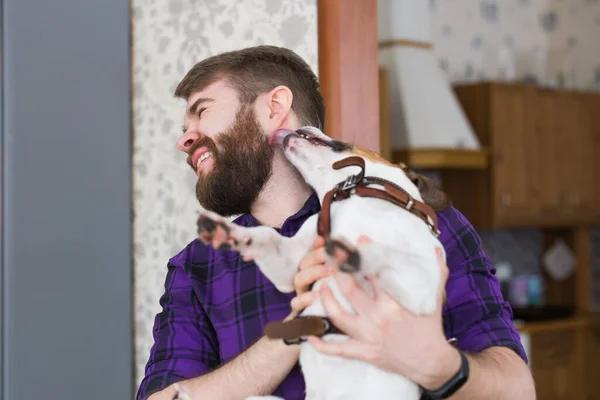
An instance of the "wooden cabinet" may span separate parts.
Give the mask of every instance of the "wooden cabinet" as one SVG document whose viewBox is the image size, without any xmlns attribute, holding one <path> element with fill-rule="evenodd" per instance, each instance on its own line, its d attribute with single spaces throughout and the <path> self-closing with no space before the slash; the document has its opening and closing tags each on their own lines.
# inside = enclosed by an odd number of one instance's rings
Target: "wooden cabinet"
<svg viewBox="0 0 600 400">
<path fill-rule="evenodd" d="M 585 105 L 590 116 L 590 128 L 588 142 L 590 144 L 587 150 L 591 155 L 591 160 L 590 164 L 593 171 L 595 172 L 593 176 L 589 176 L 587 180 L 591 185 L 590 196 L 592 200 L 592 207 L 597 215 L 597 209 L 600 204 L 600 94 L 592 93 L 584 96 L 585 100 Z M 595 222 L 599 221 L 600 217 L 596 216 L 593 221 Z"/>
<path fill-rule="evenodd" d="M 532 340 L 532 361 L 531 365 L 533 377 L 536 384 L 537 397 L 541 399 L 554 400 L 565 400 L 584 399 L 586 382 L 585 373 L 585 359 L 582 353 L 583 348 L 582 337 L 586 332 L 580 329 L 555 332 L 546 332 L 533 335 Z"/>
<path fill-rule="evenodd" d="M 530 328 L 520 329 L 521 333 L 528 332 L 530 336 L 529 366 L 532 372 L 536 388 L 537 400 L 586 400 L 586 387 L 587 381 L 586 374 L 585 339 L 587 332 L 587 322 L 582 318 L 577 318 L 561 323 L 548 323 L 530 324 Z"/>
<path fill-rule="evenodd" d="M 538 163 L 538 159 L 532 151 L 535 147 L 535 136 L 530 133 L 535 130 L 534 122 L 529 113 L 533 104 L 533 94 L 531 90 L 521 90 L 517 87 L 503 86 L 491 86 L 488 93 L 489 108 L 488 133 L 492 159 L 490 165 L 491 198 L 494 205 L 492 212 L 492 220 L 512 224 L 516 224 L 522 221 L 530 221 L 531 217 L 537 210 L 537 204 L 530 199 L 535 195 L 534 180 L 532 174 L 523 174 L 524 170 L 534 171 Z"/>
<path fill-rule="evenodd" d="M 489 148 L 489 168 L 477 171 L 445 169 L 441 171 L 444 189 L 449 193 L 455 205 L 475 225 L 482 228 L 501 228 L 531 226 L 552 227 L 593 224 L 600 221 L 600 189 L 595 188 L 594 181 L 600 179 L 600 163 L 595 155 L 600 152 L 600 103 L 598 94 L 566 91 L 514 84 L 478 83 L 455 87 L 456 94 L 482 145 Z"/>
</svg>

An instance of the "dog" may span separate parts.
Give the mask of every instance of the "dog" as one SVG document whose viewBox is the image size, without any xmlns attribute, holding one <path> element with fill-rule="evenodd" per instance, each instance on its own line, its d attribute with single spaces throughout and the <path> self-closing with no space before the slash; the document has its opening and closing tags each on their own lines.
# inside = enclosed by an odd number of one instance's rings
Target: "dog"
<svg viewBox="0 0 600 400">
<path fill-rule="evenodd" d="M 326 250 L 330 263 L 345 272 L 353 274 L 362 287 L 372 293 L 366 276 L 375 276 L 380 286 L 406 309 L 415 314 L 434 313 L 436 306 L 436 296 L 441 280 L 441 273 L 435 251 L 436 247 L 442 248 L 434 213 L 450 205 L 449 197 L 429 179 L 414 172 L 403 164 L 393 164 L 372 151 L 332 139 L 316 128 L 308 126 L 295 130 L 277 130 L 270 139 L 271 144 L 280 148 L 317 195 L 322 206 L 321 213 L 310 217 L 293 238 L 284 237 L 268 226 L 243 227 L 229 222 L 221 216 L 209 211 L 201 211 L 197 222 L 200 240 L 217 248 L 237 251 L 247 260 L 252 260 L 280 292 L 294 292 L 293 279 L 300 261 L 309 251 L 318 234 L 326 234 Z M 385 371 L 365 362 L 321 354 L 305 341 L 301 344 L 300 363 L 306 381 L 306 400 L 337 399 L 419 400 L 421 392 L 416 384 L 405 377 Z M 344 310 L 352 312 L 350 305 L 331 276 L 315 282 L 314 291 L 325 281 Z M 322 302 L 317 300 L 300 314 L 301 318 L 327 318 Z M 324 341 L 340 341 L 346 338 L 343 332 L 327 331 L 323 336 Z M 371 239 L 370 243 L 357 242 L 363 234 Z M 255 397 L 246 400 L 275 399 L 271 396 Z"/>
</svg>

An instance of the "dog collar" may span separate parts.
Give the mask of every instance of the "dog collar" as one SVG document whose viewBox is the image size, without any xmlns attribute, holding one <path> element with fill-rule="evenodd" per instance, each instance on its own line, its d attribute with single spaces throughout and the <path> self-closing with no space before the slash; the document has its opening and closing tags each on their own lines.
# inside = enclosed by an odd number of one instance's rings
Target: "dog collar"
<svg viewBox="0 0 600 400">
<path fill-rule="evenodd" d="M 298 316 L 290 320 L 279 322 L 273 322 L 268 324 L 265 329 L 266 336 L 270 338 L 277 338 L 282 339 L 288 345 L 300 344 L 305 341 L 304 337 L 313 336 L 321 337 L 327 334 L 346 334 L 335 326 L 329 318 L 320 316 Z"/>
</svg>

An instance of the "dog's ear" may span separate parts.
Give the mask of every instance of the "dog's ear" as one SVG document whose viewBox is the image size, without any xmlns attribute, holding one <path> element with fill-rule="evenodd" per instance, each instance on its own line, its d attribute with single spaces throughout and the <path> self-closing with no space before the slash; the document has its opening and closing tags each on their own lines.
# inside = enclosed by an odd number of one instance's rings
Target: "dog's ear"
<svg viewBox="0 0 600 400">
<path fill-rule="evenodd" d="M 442 190 L 429 178 L 413 171 L 403 163 L 399 163 L 399 167 L 404 171 L 407 176 L 417 187 L 425 203 L 434 209 L 434 211 L 440 211 L 445 209 L 451 205 L 450 196 Z"/>
</svg>

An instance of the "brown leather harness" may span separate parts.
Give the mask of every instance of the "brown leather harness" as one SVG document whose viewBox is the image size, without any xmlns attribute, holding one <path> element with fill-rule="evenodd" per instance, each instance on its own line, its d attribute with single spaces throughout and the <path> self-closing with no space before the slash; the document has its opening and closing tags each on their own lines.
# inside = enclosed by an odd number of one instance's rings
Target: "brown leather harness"
<svg viewBox="0 0 600 400">
<path fill-rule="evenodd" d="M 360 172 L 355 175 L 351 175 L 344 181 L 339 183 L 325 195 L 318 221 L 318 234 L 327 238 L 330 232 L 330 226 L 331 222 L 330 213 L 331 203 L 337 201 L 348 199 L 351 195 L 357 195 L 363 197 L 377 198 L 388 201 L 399 206 L 421 218 L 429 227 L 435 236 L 439 236 L 436 212 L 428 205 L 415 199 L 407 192 L 402 188 L 394 183 L 382 178 L 377 177 L 365 176 L 365 163 L 363 158 L 358 156 L 352 156 L 332 164 L 335 170 L 351 166 L 357 166 L 361 168 Z M 378 185 L 383 186 L 383 190 L 369 186 Z"/>
<path fill-rule="evenodd" d="M 360 172 L 355 175 L 349 175 L 345 181 L 339 183 L 325 195 L 318 218 L 317 227 L 317 233 L 327 239 L 331 231 L 331 203 L 349 198 L 353 195 L 382 199 L 390 202 L 414 214 L 426 223 L 434 236 L 439 237 L 437 216 L 434 210 L 428 205 L 414 198 L 407 192 L 399 186 L 385 179 L 377 177 L 365 176 L 365 163 L 363 158 L 358 156 L 351 156 L 332 164 L 335 170 L 351 166 L 360 166 Z M 283 339 L 286 344 L 297 344 L 304 341 L 303 336 L 322 336 L 335 333 L 340 334 L 344 333 L 336 327 L 329 318 L 320 316 L 299 316 L 287 321 L 269 323 L 264 330 L 267 337 L 275 339 Z M 374 185 L 380 186 L 384 189 L 372 187 Z"/>
</svg>

